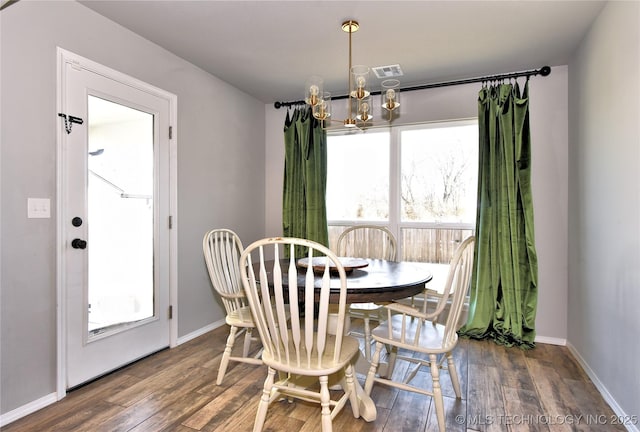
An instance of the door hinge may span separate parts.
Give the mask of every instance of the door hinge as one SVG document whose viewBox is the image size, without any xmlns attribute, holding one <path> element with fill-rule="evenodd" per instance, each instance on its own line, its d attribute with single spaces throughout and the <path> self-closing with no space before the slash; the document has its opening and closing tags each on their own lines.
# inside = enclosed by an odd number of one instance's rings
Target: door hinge
<svg viewBox="0 0 640 432">
<path fill-rule="evenodd" d="M 169 139 L 172 139 L 173 132 L 172 130 L 172 126 L 169 126 Z"/>
<path fill-rule="evenodd" d="M 169 307 L 168 314 L 168 318 L 171 319 L 173 318 L 173 307 L 171 304 Z"/>
<path fill-rule="evenodd" d="M 171 229 L 173 228 L 173 220 L 172 216 L 169 216 L 168 219 L 168 228 Z"/>
</svg>

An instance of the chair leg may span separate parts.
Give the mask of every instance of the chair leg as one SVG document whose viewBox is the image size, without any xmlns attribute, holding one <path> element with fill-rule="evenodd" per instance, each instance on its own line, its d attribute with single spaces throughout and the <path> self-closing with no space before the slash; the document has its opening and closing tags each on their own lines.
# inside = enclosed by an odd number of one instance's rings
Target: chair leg
<svg viewBox="0 0 640 432">
<path fill-rule="evenodd" d="M 371 362 L 371 334 L 370 321 L 369 312 L 365 312 L 363 317 L 364 325 L 364 345 L 365 357 L 367 362 Z"/>
<path fill-rule="evenodd" d="M 380 355 L 383 345 L 382 343 L 376 341 L 376 346 L 371 363 L 370 369 L 369 369 L 365 383 L 364 390 L 367 395 L 370 396 L 377 371 L 379 364 L 380 359 Z"/>
<path fill-rule="evenodd" d="M 252 339 L 252 330 L 254 330 L 250 328 L 246 328 L 245 331 L 243 349 L 243 357 L 248 357 L 249 355 L 250 347 Z"/>
<path fill-rule="evenodd" d="M 275 374 L 276 373 L 275 369 L 268 368 L 268 373 L 264 383 L 262 395 L 259 403 L 254 424 L 253 432 L 258 432 L 262 431 L 270 401 L 270 397 L 274 382 Z"/>
<path fill-rule="evenodd" d="M 354 418 L 360 417 L 359 402 L 358 396 L 353 374 L 354 368 L 350 363 L 345 369 L 345 377 L 346 385 L 344 390 L 349 392 L 349 398 Z"/>
<path fill-rule="evenodd" d="M 452 353 L 450 352 L 446 354 L 447 360 L 447 365 L 450 377 L 451 377 L 452 385 L 457 398 L 460 399 L 462 395 L 458 376 L 457 371 L 453 357 Z"/>
<path fill-rule="evenodd" d="M 445 432 L 445 426 L 444 403 L 443 399 L 442 392 L 439 380 L 439 368 L 436 354 L 429 354 L 430 362 L 430 367 L 433 384 L 433 398 L 435 405 L 438 426 L 440 431 Z"/>
<path fill-rule="evenodd" d="M 387 346 L 387 350 L 389 357 L 387 371 L 386 378 L 391 379 L 394 371 L 398 348 L 395 346 Z"/>
<path fill-rule="evenodd" d="M 231 354 L 234 344 L 238 328 L 234 326 L 231 326 L 228 338 L 227 339 L 225 349 L 222 356 L 217 377 L 216 385 L 221 385 L 226 372 Z"/>
<path fill-rule="evenodd" d="M 321 414 L 321 420 L 322 432 L 332 432 L 331 406 L 330 405 L 331 400 L 328 385 L 328 376 L 322 376 L 319 378 L 320 386 L 320 392 Z"/>
</svg>

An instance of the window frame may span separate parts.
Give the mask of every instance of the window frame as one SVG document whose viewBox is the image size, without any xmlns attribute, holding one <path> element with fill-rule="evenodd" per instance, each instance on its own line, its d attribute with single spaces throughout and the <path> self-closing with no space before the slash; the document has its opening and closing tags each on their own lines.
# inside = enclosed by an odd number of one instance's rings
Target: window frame
<svg viewBox="0 0 640 432">
<path fill-rule="evenodd" d="M 401 136 L 404 131 L 434 128 L 464 126 L 478 124 L 478 118 L 436 121 L 394 126 L 389 127 L 389 192 L 389 217 L 387 221 L 361 219 L 355 220 L 328 220 L 328 227 L 345 227 L 363 224 L 385 226 L 395 235 L 398 240 L 397 256 L 402 258 L 404 245 L 402 239 L 402 233 L 404 229 L 467 230 L 475 231 L 475 219 L 472 223 L 454 222 L 434 222 L 402 221 L 400 200 L 401 194 L 401 155 L 402 149 Z M 353 131 L 340 130 L 327 133 L 328 137 L 348 135 Z"/>
</svg>

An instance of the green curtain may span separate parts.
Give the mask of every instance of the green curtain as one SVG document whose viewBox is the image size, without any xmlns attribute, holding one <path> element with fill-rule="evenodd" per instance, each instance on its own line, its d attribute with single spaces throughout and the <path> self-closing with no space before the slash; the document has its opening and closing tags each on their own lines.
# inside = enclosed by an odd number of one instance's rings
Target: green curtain
<svg viewBox="0 0 640 432">
<path fill-rule="evenodd" d="M 531 185 L 531 165 L 529 111 L 529 91 L 527 79 L 522 95 L 518 84 L 502 84 L 481 88 L 478 101 L 479 121 L 479 171 L 475 258 L 471 284 L 470 308 L 467 323 L 460 331 L 461 336 L 481 339 L 490 338 L 500 344 L 525 348 L 534 347 L 537 300 L 537 257 L 535 245 Z"/>
<path fill-rule="evenodd" d="M 326 133 L 321 123 L 311 115 L 311 108 L 295 108 L 292 116 L 287 112 L 284 128 L 285 158 L 282 217 L 283 221 L 283 236 L 288 237 L 296 237 L 309 239 L 328 246 L 328 232 L 325 197 L 326 193 L 327 162 Z M 303 252 L 296 249 L 296 256 L 302 256 Z"/>
</svg>

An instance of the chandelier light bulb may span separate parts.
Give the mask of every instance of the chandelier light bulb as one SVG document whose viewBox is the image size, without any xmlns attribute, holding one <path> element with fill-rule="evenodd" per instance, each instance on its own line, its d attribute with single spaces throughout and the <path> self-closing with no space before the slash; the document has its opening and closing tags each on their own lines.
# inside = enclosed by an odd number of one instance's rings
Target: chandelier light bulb
<svg viewBox="0 0 640 432">
<path fill-rule="evenodd" d="M 369 113 L 368 115 L 369 110 L 369 106 L 367 103 L 363 103 L 361 108 L 362 112 L 360 117 L 363 122 L 366 122 L 369 118 Z"/>
<path fill-rule="evenodd" d="M 327 120 L 331 115 L 331 92 L 323 92 L 322 98 L 318 97 L 318 103 L 312 107 L 312 113 L 315 118 L 322 121 Z"/>
<path fill-rule="evenodd" d="M 373 118 L 371 114 L 371 107 L 369 103 L 367 102 L 363 102 L 359 105 L 358 116 L 357 114 L 357 119 L 365 123 Z"/>
<path fill-rule="evenodd" d="M 311 106 L 316 106 L 320 101 L 322 96 L 323 90 L 323 79 L 318 76 L 312 76 L 307 79 L 305 87 L 305 102 Z"/>
<path fill-rule="evenodd" d="M 365 89 L 366 84 L 366 80 L 365 77 L 360 75 L 361 76 L 357 76 L 356 81 L 356 88 L 355 92 L 357 100 L 358 99 L 362 99 L 366 97 L 367 93 Z"/>
<path fill-rule="evenodd" d="M 381 83 L 382 89 L 381 93 L 382 97 L 381 103 L 383 108 L 390 112 L 395 110 L 399 107 L 400 103 L 400 99 L 399 98 L 400 94 L 399 81 L 394 79 L 389 79 L 391 80 L 386 80 Z M 390 115 L 389 122 L 392 118 Z"/>
<path fill-rule="evenodd" d="M 312 85 L 309 90 L 310 94 L 310 105 L 313 106 L 317 105 L 318 101 L 319 88 L 315 85 Z"/>
<path fill-rule="evenodd" d="M 395 97 L 395 91 L 392 89 L 388 89 L 386 93 L 387 100 L 389 101 L 393 101 Z"/>
<path fill-rule="evenodd" d="M 325 119 L 327 115 L 326 108 L 327 107 L 326 102 L 322 101 L 319 105 L 319 111 L 317 117 L 319 119 L 323 120 Z"/>
<path fill-rule="evenodd" d="M 391 110 L 395 108 L 395 98 L 396 94 L 394 89 L 388 89 L 386 92 L 386 97 L 387 101 L 386 106 L 387 109 Z"/>
</svg>

